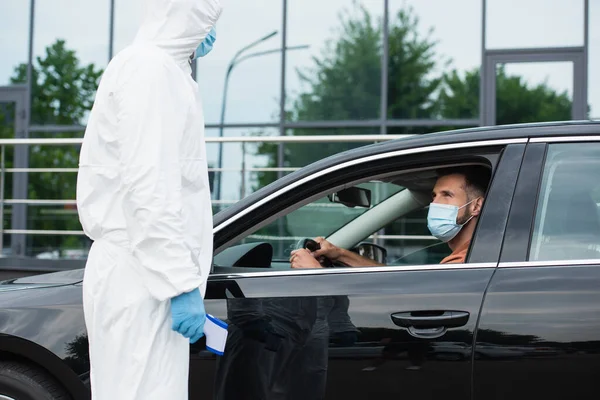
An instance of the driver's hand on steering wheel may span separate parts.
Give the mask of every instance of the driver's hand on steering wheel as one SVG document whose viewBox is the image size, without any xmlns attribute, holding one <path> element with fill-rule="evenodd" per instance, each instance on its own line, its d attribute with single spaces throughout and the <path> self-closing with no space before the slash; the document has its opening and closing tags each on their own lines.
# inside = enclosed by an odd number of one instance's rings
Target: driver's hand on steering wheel
<svg viewBox="0 0 600 400">
<path fill-rule="evenodd" d="M 322 237 L 318 237 L 314 239 L 317 243 L 319 243 L 321 248 L 313 253 L 313 256 L 318 259 L 323 256 L 327 258 L 332 261 L 337 261 L 342 255 L 342 249 L 332 244 Z"/>
<path fill-rule="evenodd" d="M 308 249 L 299 249 L 291 252 L 290 260 L 291 268 L 300 269 L 305 269 L 324 268 Z"/>
</svg>

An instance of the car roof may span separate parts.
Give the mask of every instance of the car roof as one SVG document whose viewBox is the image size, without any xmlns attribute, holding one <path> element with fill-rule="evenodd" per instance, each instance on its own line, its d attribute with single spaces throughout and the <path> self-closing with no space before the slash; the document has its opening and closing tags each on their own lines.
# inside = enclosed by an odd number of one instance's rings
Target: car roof
<svg viewBox="0 0 600 400">
<path fill-rule="evenodd" d="M 561 121 L 530 123 L 476 127 L 422 134 L 417 134 L 401 138 L 364 146 L 336 154 L 315 162 L 281 178 L 269 185 L 260 189 L 214 216 L 214 227 L 256 201 L 269 195 L 292 182 L 305 177 L 319 170 L 351 160 L 388 152 L 428 146 L 474 142 L 475 141 L 504 140 L 522 138 L 600 135 L 600 121 L 586 120 L 584 121 Z"/>
<path fill-rule="evenodd" d="M 463 142 L 486 140 L 495 140 L 510 139 L 520 137 L 540 137 L 563 136 L 596 135 L 600 133 L 600 120 L 587 120 L 583 121 L 560 121 L 527 123 L 504 125 L 473 127 L 416 135 L 401 139 L 397 139 L 389 142 L 421 142 L 420 138 L 427 142 L 435 142 L 435 144 L 453 143 L 458 141 Z M 419 143 L 418 146 L 423 145 Z"/>
</svg>

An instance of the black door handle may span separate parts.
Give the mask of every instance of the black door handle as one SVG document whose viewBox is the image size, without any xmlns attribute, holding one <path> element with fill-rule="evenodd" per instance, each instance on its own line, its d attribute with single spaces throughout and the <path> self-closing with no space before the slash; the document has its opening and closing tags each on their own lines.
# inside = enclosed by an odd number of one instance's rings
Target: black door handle
<svg viewBox="0 0 600 400">
<path fill-rule="evenodd" d="M 411 312 L 400 312 L 392 314 L 391 317 L 392 321 L 398 326 L 408 328 L 439 328 L 437 327 L 450 328 L 463 326 L 468 322 L 470 314 L 468 312 L 460 311 L 413 311 Z"/>
</svg>

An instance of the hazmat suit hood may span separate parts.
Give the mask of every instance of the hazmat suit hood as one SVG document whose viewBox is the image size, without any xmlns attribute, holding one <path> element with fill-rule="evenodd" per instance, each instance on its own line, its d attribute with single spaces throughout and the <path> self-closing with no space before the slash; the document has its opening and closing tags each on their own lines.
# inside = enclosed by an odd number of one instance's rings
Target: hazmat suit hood
<svg viewBox="0 0 600 400">
<path fill-rule="evenodd" d="M 216 0 L 144 0 L 144 11 L 141 25 L 134 42 L 141 43 L 149 43 L 161 49 L 171 56 L 179 65 L 188 65 L 190 57 L 207 35 L 218 19 L 221 12 L 221 2 Z"/>
</svg>

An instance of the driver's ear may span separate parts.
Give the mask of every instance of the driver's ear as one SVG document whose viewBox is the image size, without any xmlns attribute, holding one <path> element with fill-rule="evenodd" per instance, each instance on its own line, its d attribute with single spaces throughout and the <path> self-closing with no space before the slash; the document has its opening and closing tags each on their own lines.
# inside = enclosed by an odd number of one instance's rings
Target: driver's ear
<svg viewBox="0 0 600 400">
<path fill-rule="evenodd" d="M 480 197 L 474 201 L 473 206 L 472 215 L 474 216 L 478 216 L 480 215 L 484 200 L 484 197 Z"/>
</svg>

